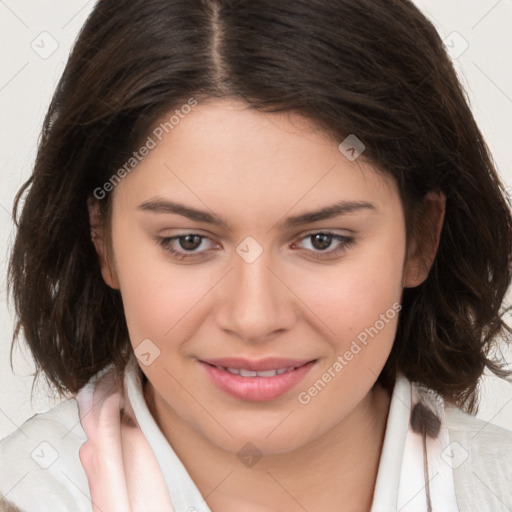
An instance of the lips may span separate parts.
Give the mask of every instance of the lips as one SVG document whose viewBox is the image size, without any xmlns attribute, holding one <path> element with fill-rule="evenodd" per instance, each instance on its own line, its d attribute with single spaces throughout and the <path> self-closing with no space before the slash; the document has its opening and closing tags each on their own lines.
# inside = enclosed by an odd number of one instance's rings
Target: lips
<svg viewBox="0 0 512 512">
<path fill-rule="evenodd" d="M 275 358 L 269 358 L 257 360 L 253 360 L 238 358 L 220 358 L 199 361 L 200 366 L 204 369 L 212 381 L 223 391 L 234 397 L 248 401 L 265 401 L 277 398 L 293 388 L 309 371 L 316 360 Z"/>
</svg>

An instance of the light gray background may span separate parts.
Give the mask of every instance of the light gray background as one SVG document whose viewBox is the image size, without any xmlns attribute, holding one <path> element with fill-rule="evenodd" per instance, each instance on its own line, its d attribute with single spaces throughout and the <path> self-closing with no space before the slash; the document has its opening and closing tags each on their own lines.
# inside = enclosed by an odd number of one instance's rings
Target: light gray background
<svg viewBox="0 0 512 512">
<path fill-rule="evenodd" d="M 9 351 L 13 328 L 13 316 L 6 303 L 5 274 L 7 255 L 13 239 L 14 228 L 10 213 L 15 192 L 28 177 L 34 160 L 40 128 L 54 88 L 62 72 L 72 44 L 93 5 L 94 1 L 76 0 L 57 1 L 41 0 L 0 0 L 1 67 L 0 72 L 0 146 L 1 150 L 0 193 L 0 372 L 1 383 L 0 404 L 0 438 L 13 431 L 31 415 L 49 408 L 55 402 L 47 398 L 47 390 L 39 386 L 31 404 L 30 394 L 33 366 L 30 355 L 26 350 L 14 352 L 14 375 L 9 364 Z M 512 187 L 512 70 L 510 65 L 512 50 L 512 34 L 509 28 L 512 17 L 512 2 L 508 0 L 416 0 L 417 4 L 435 24 L 450 50 L 468 94 L 475 115 L 493 153 L 504 181 Z M 482 400 L 478 416 L 512 430 L 512 384 L 490 377 L 482 379 Z"/>
</svg>

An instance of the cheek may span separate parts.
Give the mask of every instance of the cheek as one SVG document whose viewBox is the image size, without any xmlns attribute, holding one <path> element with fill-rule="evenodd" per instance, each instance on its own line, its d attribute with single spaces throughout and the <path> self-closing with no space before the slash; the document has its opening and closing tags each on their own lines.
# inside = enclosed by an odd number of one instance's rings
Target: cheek
<svg viewBox="0 0 512 512">
<path fill-rule="evenodd" d="M 187 319 L 199 310 L 196 306 L 211 287 L 212 276 L 206 271 L 199 272 L 191 266 L 182 266 L 173 264 L 165 258 L 164 252 L 152 241 L 141 235 L 139 239 L 126 228 L 119 226 L 114 239 L 114 249 L 116 257 L 116 267 L 122 295 L 125 314 L 132 345 L 136 347 L 141 341 L 147 338 L 155 341 L 161 349 L 169 345 L 169 339 L 181 339 L 187 327 Z"/>
<path fill-rule="evenodd" d="M 400 301 L 402 292 L 403 266 L 405 250 L 405 238 L 399 233 L 392 233 L 388 236 L 376 238 L 360 249 L 348 254 L 346 258 L 336 265 L 320 267 L 313 275 L 304 273 L 300 280 L 298 276 L 292 282 L 304 282 L 303 296 L 308 297 L 307 304 L 325 323 L 332 337 L 345 344 L 347 339 L 357 335 L 366 328 L 372 326 L 387 310 Z M 384 330 L 388 331 L 387 323 Z"/>
<path fill-rule="evenodd" d="M 360 402 L 369 391 L 386 362 L 394 342 L 399 316 L 403 274 L 403 259 L 405 252 L 405 238 L 398 232 L 375 241 L 353 257 L 326 272 L 331 276 L 310 282 L 311 289 L 315 289 L 315 281 L 324 283 L 321 291 L 317 284 L 312 306 L 329 328 L 326 334 L 330 346 L 318 372 L 305 382 L 297 398 L 300 404 L 307 405 L 308 414 L 326 417 L 324 426 L 334 424 Z M 326 411 L 331 411 L 327 418 Z"/>
</svg>

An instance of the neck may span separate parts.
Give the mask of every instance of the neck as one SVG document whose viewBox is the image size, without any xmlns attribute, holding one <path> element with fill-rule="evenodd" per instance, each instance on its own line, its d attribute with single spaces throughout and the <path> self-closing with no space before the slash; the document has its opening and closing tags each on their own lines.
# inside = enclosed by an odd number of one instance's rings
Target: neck
<svg viewBox="0 0 512 512">
<path fill-rule="evenodd" d="M 377 384 L 345 419 L 320 437 L 294 451 L 282 454 L 266 455 L 250 468 L 244 468 L 234 454 L 226 451 L 211 443 L 174 415 L 169 414 L 169 409 L 148 382 L 145 392 L 149 409 L 165 435 L 213 512 L 229 512 L 241 510 L 245 512 L 295 511 L 314 510 L 318 512 L 330 511 L 342 504 L 345 511 L 368 512 L 371 506 L 385 430 L 390 400 L 390 394 Z"/>
</svg>

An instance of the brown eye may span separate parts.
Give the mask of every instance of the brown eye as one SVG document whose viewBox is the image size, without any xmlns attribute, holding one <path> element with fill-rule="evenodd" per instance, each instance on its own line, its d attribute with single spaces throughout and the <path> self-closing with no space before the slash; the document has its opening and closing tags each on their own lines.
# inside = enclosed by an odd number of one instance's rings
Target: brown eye
<svg viewBox="0 0 512 512">
<path fill-rule="evenodd" d="M 318 233 L 310 236 L 313 247 L 318 250 L 324 250 L 329 248 L 333 240 L 333 236 L 328 234 L 322 233 Z"/>
<path fill-rule="evenodd" d="M 198 248 L 202 241 L 203 237 L 193 234 L 182 236 L 178 237 L 180 247 L 187 251 L 192 251 Z"/>
<path fill-rule="evenodd" d="M 340 256 L 350 248 L 355 243 L 355 239 L 352 237 L 329 232 L 318 232 L 308 234 L 292 245 L 304 249 L 309 256 L 319 259 L 324 258 L 335 258 Z"/>
<path fill-rule="evenodd" d="M 195 259 L 207 257 L 209 252 L 212 248 L 213 243 L 208 237 L 194 233 L 188 233 L 171 237 L 155 237 L 155 241 L 170 255 L 177 260 L 182 260 L 195 258 Z"/>
</svg>

